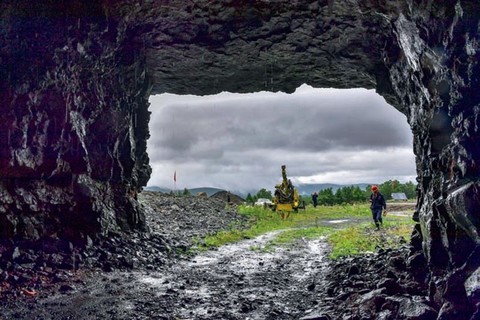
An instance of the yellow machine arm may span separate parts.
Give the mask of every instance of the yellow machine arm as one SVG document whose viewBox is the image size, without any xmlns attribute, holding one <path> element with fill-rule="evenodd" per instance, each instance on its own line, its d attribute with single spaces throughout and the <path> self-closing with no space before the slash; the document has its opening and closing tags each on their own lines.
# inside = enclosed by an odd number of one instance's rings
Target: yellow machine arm
<svg viewBox="0 0 480 320">
<path fill-rule="evenodd" d="M 290 179 L 287 179 L 286 166 L 282 165 L 281 167 L 282 171 L 282 183 L 275 186 L 274 198 L 273 203 L 274 201 L 274 211 L 283 211 L 287 212 L 296 211 L 299 206 L 299 200 L 298 191 L 293 186 Z"/>
</svg>

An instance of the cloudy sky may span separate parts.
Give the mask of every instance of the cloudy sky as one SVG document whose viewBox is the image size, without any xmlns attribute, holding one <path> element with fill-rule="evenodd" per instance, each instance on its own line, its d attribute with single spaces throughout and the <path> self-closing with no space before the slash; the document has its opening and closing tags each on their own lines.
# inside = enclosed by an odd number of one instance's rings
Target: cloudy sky
<svg viewBox="0 0 480 320">
<path fill-rule="evenodd" d="M 225 92 L 214 96 L 182 96 L 167 94 L 151 96 L 150 138 L 147 147 L 153 172 L 148 186 L 174 187 L 173 174 L 177 177 L 176 188 L 215 187 L 235 191 L 248 191 L 263 188 L 271 191 L 281 180 L 281 164 L 287 165 L 287 173 L 294 183 L 331 183 L 342 184 L 365 183 L 380 183 L 392 179 L 415 182 L 415 168 L 412 144 L 412 135 L 405 116 L 389 105 L 374 90 L 358 89 L 341 90 L 335 89 L 316 89 L 303 85 L 292 94 L 262 92 L 250 94 L 234 94 Z"/>
</svg>

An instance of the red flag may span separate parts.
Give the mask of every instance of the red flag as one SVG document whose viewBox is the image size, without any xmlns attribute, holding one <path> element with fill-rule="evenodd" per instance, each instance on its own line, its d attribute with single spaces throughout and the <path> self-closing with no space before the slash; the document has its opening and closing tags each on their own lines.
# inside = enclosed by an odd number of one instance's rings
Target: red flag
<svg viewBox="0 0 480 320">
<path fill-rule="evenodd" d="M 176 183 L 176 170 L 174 173 L 173 179 Z"/>
</svg>

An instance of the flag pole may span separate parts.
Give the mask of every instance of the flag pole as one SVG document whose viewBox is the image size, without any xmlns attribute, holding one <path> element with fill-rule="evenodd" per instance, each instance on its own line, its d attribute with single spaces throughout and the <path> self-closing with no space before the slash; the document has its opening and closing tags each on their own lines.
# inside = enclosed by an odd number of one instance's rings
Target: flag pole
<svg viewBox="0 0 480 320">
<path fill-rule="evenodd" d="M 175 169 L 173 178 L 174 182 L 174 196 L 176 192 L 176 179 L 177 181 L 176 176 L 176 171 Z"/>
</svg>

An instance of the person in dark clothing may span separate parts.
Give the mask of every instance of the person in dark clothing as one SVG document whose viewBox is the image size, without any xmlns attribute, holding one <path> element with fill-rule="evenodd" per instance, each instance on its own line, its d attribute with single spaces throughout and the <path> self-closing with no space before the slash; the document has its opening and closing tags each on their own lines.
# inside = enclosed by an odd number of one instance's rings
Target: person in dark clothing
<svg viewBox="0 0 480 320">
<path fill-rule="evenodd" d="M 318 204 L 318 196 L 317 192 L 314 192 L 312 195 L 312 200 L 314 208 L 316 208 L 316 207 Z"/>
<path fill-rule="evenodd" d="M 371 187 L 372 193 L 370 196 L 370 201 L 371 205 L 370 206 L 372 214 L 372 216 L 376 226 L 376 229 L 379 230 L 380 226 L 383 222 L 382 217 L 382 213 L 386 213 L 386 208 L 387 210 L 385 198 L 379 191 L 377 186 L 375 185 L 374 185 Z"/>
</svg>

